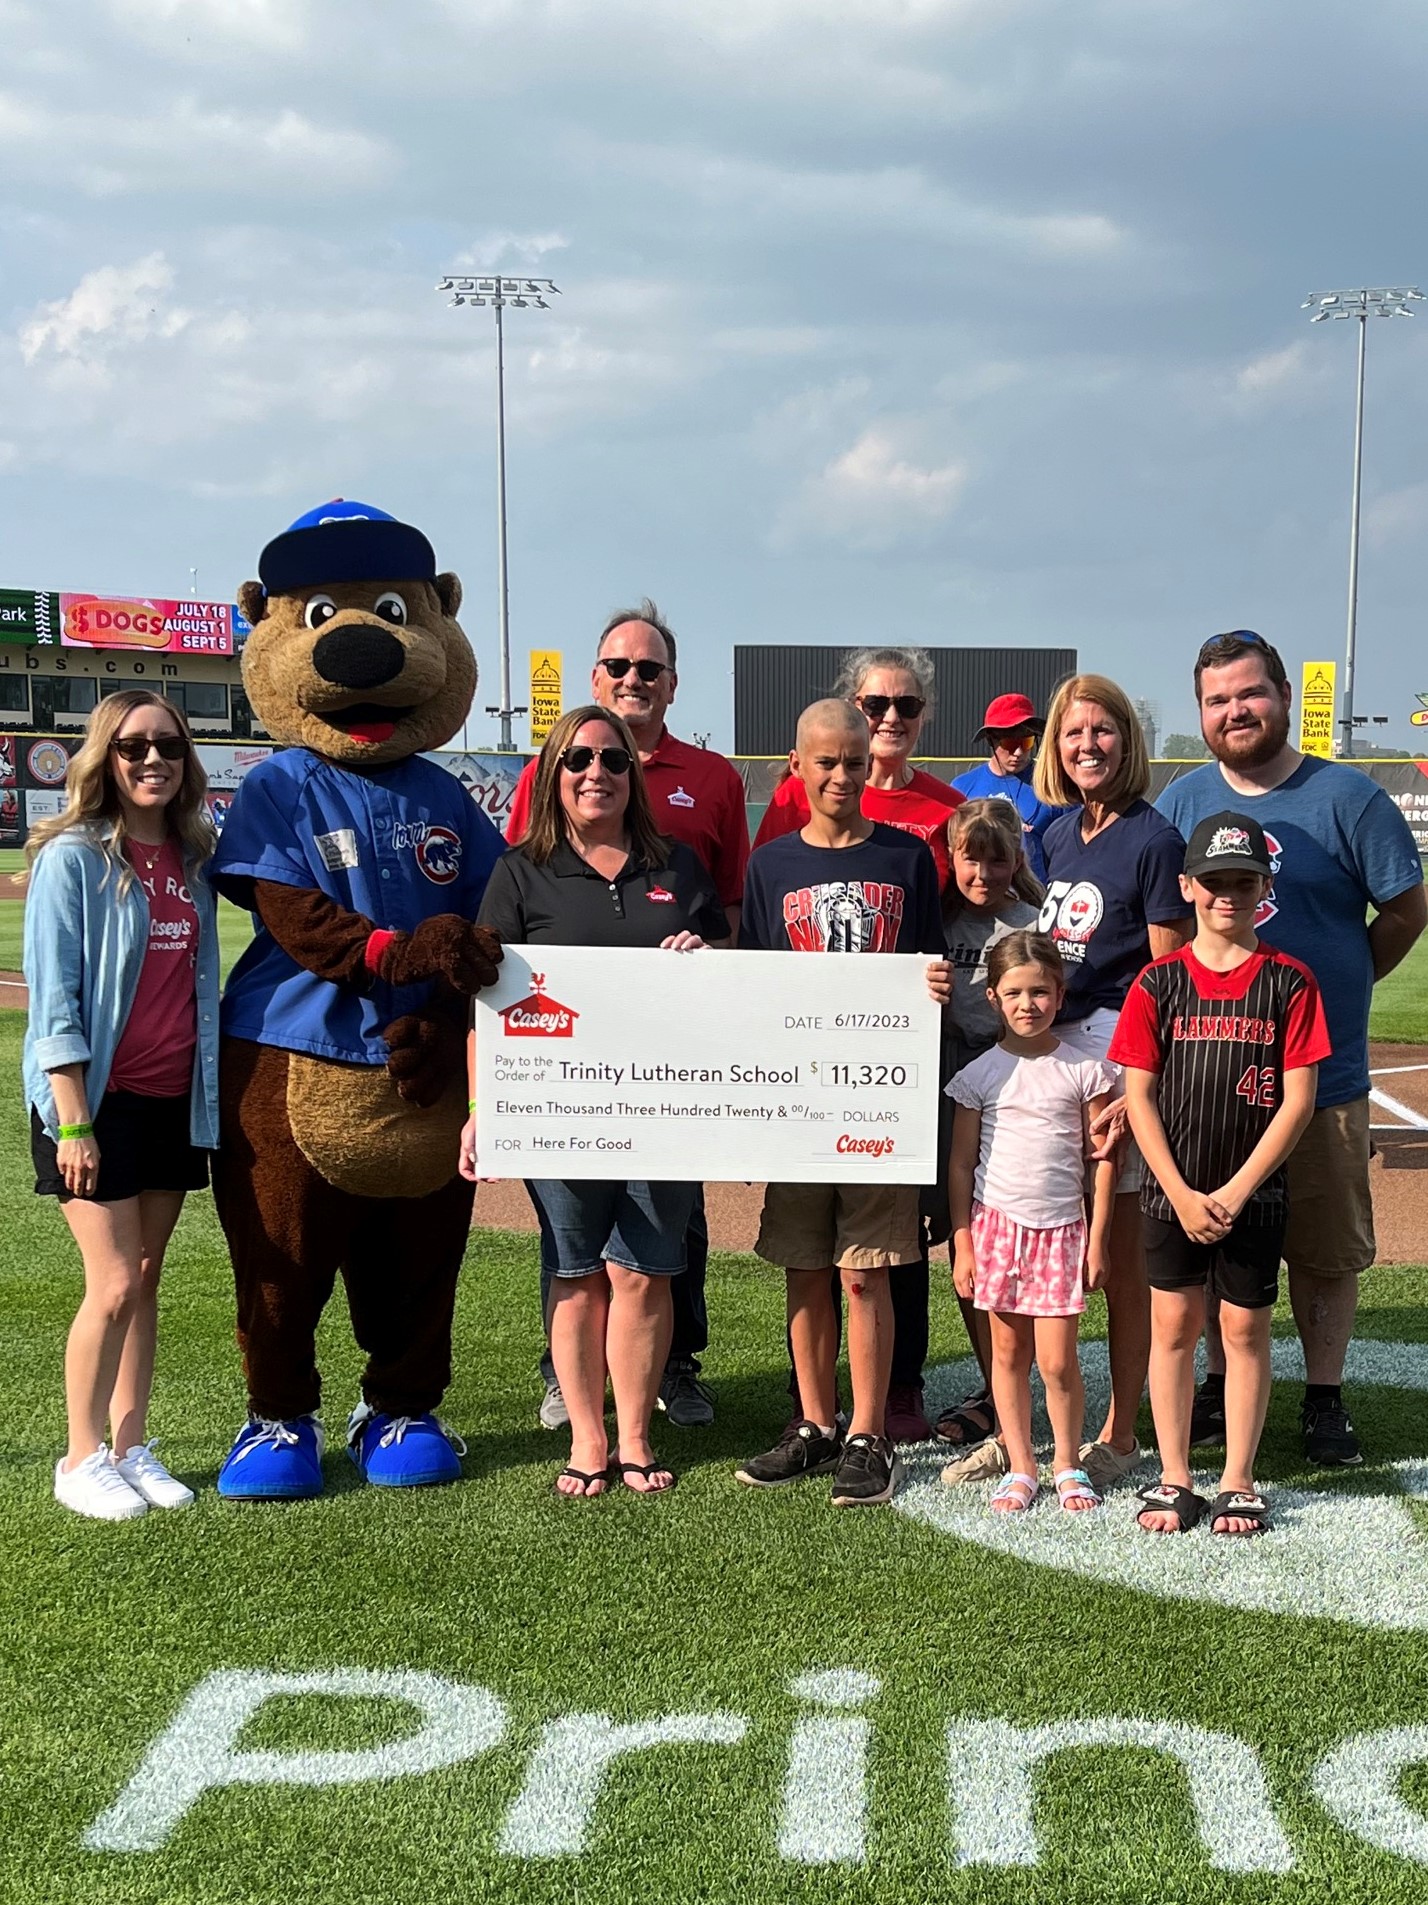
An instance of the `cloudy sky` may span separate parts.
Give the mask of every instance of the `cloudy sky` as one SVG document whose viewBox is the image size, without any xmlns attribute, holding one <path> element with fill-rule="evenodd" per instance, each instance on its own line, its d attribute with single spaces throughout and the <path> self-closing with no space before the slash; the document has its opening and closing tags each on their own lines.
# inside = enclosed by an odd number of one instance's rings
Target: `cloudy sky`
<svg viewBox="0 0 1428 1905">
<path fill-rule="evenodd" d="M 509 313 L 508 397 L 513 649 L 557 646 L 582 663 L 606 610 L 650 592 L 683 638 L 677 730 L 731 742 L 734 642 L 1065 643 L 1188 727 L 1192 649 L 1217 628 L 1257 626 L 1295 661 L 1342 654 L 1346 588 L 1355 327 L 1308 324 L 1299 304 L 1312 289 L 1428 280 L 1423 211 L 1428 43 L 1421 0 L 797 0 L 0 0 L 0 583 L 155 594 L 230 595 L 272 533 L 326 496 L 362 497 L 421 525 L 467 586 L 465 620 L 495 699 L 493 343 L 490 313 L 449 309 L 432 287 L 442 270 L 497 265 L 555 277 L 555 308 Z M 1428 316 L 1370 326 L 1358 707 L 1393 717 L 1379 738 L 1407 746 L 1415 689 L 1428 693 L 1422 578 L 1428 529 Z"/>
</svg>

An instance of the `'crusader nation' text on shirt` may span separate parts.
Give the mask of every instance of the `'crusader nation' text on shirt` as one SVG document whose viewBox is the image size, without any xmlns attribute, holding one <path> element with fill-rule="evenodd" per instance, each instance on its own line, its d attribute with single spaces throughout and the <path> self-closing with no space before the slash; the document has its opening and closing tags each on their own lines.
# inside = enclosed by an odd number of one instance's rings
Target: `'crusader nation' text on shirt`
<svg viewBox="0 0 1428 1905">
<path fill-rule="evenodd" d="M 874 823 L 870 836 L 860 844 L 839 848 L 811 846 L 796 832 L 756 847 L 749 862 L 738 944 L 748 949 L 848 953 L 922 952 L 939 958 L 945 954 L 935 863 L 925 843 L 892 827 Z"/>
<path fill-rule="evenodd" d="M 449 913 L 474 922 L 491 868 L 505 849 L 500 835 L 453 775 L 419 756 L 359 774 L 303 749 L 289 749 L 264 760 L 247 775 L 234 800 L 209 874 L 213 887 L 240 905 L 250 903 L 249 880 L 315 889 L 382 929 L 410 932 L 426 918 Z M 224 1034 L 317 1056 L 373 1065 L 384 1064 L 388 1053 L 381 1031 L 396 1018 L 421 1009 L 432 992 L 429 982 L 398 988 L 378 980 L 363 994 L 331 983 L 298 966 L 259 923 L 254 940 L 231 974 L 223 999 Z"/>
<path fill-rule="evenodd" d="M 1170 1153 L 1189 1187 L 1207 1194 L 1222 1188 L 1246 1162 L 1281 1104 L 1284 1073 L 1317 1064 L 1329 1055 L 1330 1045 L 1317 983 L 1305 966 L 1264 942 L 1248 960 L 1227 973 L 1206 968 L 1188 946 L 1145 967 L 1127 997 L 1108 1054 L 1113 1063 L 1158 1074 L 1157 1102 Z M 1282 1167 L 1263 1182 L 1243 1209 L 1246 1223 L 1277 1221 L 1284 1211 L 1287 1177 Z M 1140 1193 L 1143 1212 L 1164 1222 L 1178 1221 L 1167 1195 L 1147 1170 Z"/>
</svg>

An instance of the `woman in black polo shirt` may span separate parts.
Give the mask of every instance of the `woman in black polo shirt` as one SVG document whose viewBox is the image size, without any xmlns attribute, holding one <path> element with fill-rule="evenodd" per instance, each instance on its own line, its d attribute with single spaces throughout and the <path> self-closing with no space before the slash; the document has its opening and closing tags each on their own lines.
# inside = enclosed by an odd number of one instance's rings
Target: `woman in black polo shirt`
<svg viewBox="0 0 1428 1905">
<path fill-rule="evenodd" d="M 686 951 L 729 941 L 729 927 L 708 874 L 691 849 L 657 833 L 634 740 L 622 720 L 596 705 L 567 712 L 553 728 L 538 761 L 527 834 L 492 870 L 478 918 L 509 944 L 570 944 Z M 555 1268 L 548 1324 L 556 1375 L 571 1417 L 572 1457 L 555 1485 L 562 1495 L 595 1496 L 616 1478 L 638 1493 L 663 1492 L 674 1485 L 674 1473 L 653 1456 L 648 1429 L 672 1334 L 671 1278 L 685 1268 L 685 1235 L 697 1185 L 688 1183 L 527 1180 Z M 603 1418 L 607 1373 L 614 1390 L 619 1441 L 612 1461 Z M 473 1169 L 466 1147 L 461 1168 Z"/>
</svg>

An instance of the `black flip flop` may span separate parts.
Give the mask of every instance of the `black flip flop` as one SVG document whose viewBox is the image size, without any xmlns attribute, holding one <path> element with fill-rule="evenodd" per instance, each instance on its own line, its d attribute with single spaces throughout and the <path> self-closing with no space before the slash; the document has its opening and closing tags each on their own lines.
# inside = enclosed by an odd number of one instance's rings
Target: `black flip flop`
<svg viewBox="0 0 1428 1905">
<path fill-rule="evenodd" d="M 628 1489 L 629 1484 L 626 1478 L 630 1472 L 642 1476 L 648 1481 L 655 1473 L 669 1473 L 672 1480 L 662 1489 L 631 1489 L 630 1492 L 643 1496 L 669 1493 L 676 1485 L 677 1479 L 667 1463 L 656 1461 L 646 1465 L 617 1459 L 611 1465 L 611 1473 L 618 1476 Z"/>
<path fill-rule="evenodd" d="M 1187 1488 L 1162 1482 L 1137 1491 L 1136 1498 L 1146 1508 L 1159 1512 L 1173 1513 L 1177 1518 L 1179 1525 L 1177 1532 L 1183 1533 L 1191 1531 L 1207 1512 L 1207 1505 L 1204 1498 Z M 1163 1532 L 1144 1528 L 1139 1520 L 1143 1509 L 1137 1511 L 1137 1526 L 1145 1533 L 1158 1533 Z"/>
<path fill-rule="evenodd" d="M 556 1488 L 555 1492 L 564 1499 L 599 1499 L 600 1497 L 589 1493 L 590 1485 L 597 1481 L 604 1482 L 608 1485 L 612 1478 L 610 1466 L 594 1472 L 581 1471 L 568 1464 L 561 1472 L 557 1480 L 568 1478 L 578 1480 L 582 1485 L 581 1494 L 574 1495 Z"/>
<path fill-rule="evenodd" d="M 1260 1535 L 1266 1531 L 1270 1522 L 1269 1505 L 1260 1494 L 1234 1490 L 1221 1492 L 1205 1511 L 1212 1526 L 1212 1533 L 1229 1539 L 1248 1538 Z M 1213 1524 L 1216 1519 L 1229 1517 L 1246 1520 L 1252 1524 L 1250 1528 L 1243 1530 L 1215 1530 Z"/>
</svg>

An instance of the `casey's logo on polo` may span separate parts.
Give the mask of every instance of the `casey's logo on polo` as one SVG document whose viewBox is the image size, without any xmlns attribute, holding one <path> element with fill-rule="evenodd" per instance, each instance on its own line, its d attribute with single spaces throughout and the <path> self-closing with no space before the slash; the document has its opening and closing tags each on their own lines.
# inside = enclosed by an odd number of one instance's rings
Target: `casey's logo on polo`
<svg viewBox="0 0 1428 1905">
<path fill-rule="evenodd" d="M 533 992 L 525 998 L 500 1010 L 506 1037 L 526 1037 L 571 1038 L 578 1013 L 549 996 L 544 990 L 544 975 L 532 973 Z"/>
</svg>

